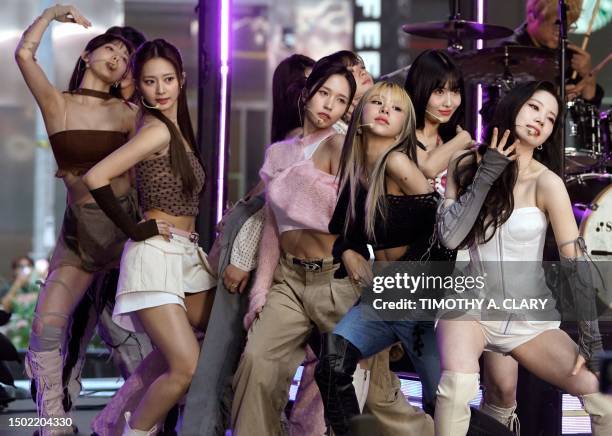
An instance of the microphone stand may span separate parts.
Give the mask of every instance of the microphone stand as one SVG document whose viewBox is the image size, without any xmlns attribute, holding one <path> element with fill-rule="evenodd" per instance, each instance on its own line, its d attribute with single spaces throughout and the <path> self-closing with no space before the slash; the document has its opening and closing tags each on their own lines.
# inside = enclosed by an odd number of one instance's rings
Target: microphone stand
<svg viewBox="0 0 612 436">
<path fill-rule="evenodd" d="M 566 105 L 566 93 L 565 89 L 566 79 L 566 62 L 567 40 L 567 31 L 568 27 L 567 22 L 567 6 L 565 0 L 559 0 L 558 3 L 559 27 L 559 48 L 560 86 L 560 98 L 563 105 Z M 561 151 L 560 155 L 561 159 L 560 175 L 563 180 L 565 180 L 565 166 L 566 124 L 567 111 L 563 109 L 563 121 L 560 126 L 561 128 L 561 139 L 560 143 Z"/>
</svg>

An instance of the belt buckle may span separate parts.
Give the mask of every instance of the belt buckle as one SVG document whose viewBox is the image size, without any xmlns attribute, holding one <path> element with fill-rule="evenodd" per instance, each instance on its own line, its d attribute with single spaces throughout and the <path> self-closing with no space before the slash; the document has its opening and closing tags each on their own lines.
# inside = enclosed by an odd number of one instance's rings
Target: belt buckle
<svg viewBox="0 0 612 436">
<path fill-rule="evenodd" d="M 317 271 L 321 270 L 321 265 L 315 261 L 314 262 L 302 261 L 302 265 L 306 271 L 316 272 Z"/>
<path fill-rule="evenodd" d="M 195 244 L 197 244 L 199 240 L 199 236 L 197 233 L 193 232 L 189 234 L 189 241 Z"/>
</svg>

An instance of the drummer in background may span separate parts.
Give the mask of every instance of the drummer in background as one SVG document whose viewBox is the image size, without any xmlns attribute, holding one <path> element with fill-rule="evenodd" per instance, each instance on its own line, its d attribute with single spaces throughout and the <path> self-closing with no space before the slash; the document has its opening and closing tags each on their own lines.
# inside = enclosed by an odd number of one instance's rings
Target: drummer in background
<svg viewBox="0 0 612 436">
<path fill-rule="evenodd" d="M 503 41 L 503 45 L 516 44 L 523 46 L 540 47 L 555 50 L 559 47 L 558 0 L 526 0 L 526 20 L 515 31 L 514 35 Z M 570 80 L 570 84 L 565 87 L 568 99 L 572 100 L 576 97 L 580 97 L 589 103 L 600 106 L 604 93 L 602 87 L 597 84 L 595 75 L 591 74 L 592 66 L 591 55 L 580 47 L 569 42 L 568 47 L 568 62 L 570 74 L 574 69 L 578 74 L 577 80 Z M 582 8 L 583 0 L 566 0 L 568 26 L 572 26 L 579 18 Z"/>
</svg>

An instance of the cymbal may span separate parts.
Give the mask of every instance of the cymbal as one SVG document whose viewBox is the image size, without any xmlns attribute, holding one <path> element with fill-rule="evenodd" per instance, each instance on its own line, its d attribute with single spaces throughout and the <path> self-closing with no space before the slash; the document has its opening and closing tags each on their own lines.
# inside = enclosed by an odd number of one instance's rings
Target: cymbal
<svg viewBox="0 0 612 436">
<path fill-rule="evenodd" d="M 550 80 L 558 75 L 558 64 L 556 52 L 549 49 L 515 45 L 508 45 L 499 47 L 487 48 L 459 53 L 451 54 L 461 69 L 466 82 L 479 83 L 494 83 L 497 79 L 510 77 L 516 81 L 537 80 Z"/>
<path fill-rule="evenodd" d="M 445 39 L 460 39 L 464 38 L 469 39 L 481 39 L 485 40 L 502 38 L 507 37 L 514 33 L 511 29 L 501 26 L 486 24 L 463 20 L 450 20 L 448 21 L 436 21 L 403 25 L 402 30 L 407 33 L 428 38 Z"/>
</svg>

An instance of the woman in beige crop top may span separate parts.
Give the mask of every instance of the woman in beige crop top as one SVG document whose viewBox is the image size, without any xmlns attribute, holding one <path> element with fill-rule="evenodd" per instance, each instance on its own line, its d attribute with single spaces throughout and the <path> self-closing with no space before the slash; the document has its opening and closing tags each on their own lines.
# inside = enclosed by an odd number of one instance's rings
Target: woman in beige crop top
<svg viewBox="0 0 612 436">
<path fill-rule="evenodd" d="M 132 49 L 129 43 L 118 35 L 100 35 L 89 41 L 77 61 L 69 86 L 69 93 L 63 93 L 53 86 L 36 60 L 35 54 L 44 32 L 52 21 L 77 24 L 87 28 L 92 24 L 73 7 L 57 5 L 45 10 L 24 33 L 15 51 L 16 62 L 41 111 L 49 138 L 61 141 L 62 149 L 56 156 L 59 169 L 58 176 L 62 177 L 68 192 L 68 201 L 61 233 L 52 257 L 47 281 L 40 291 L 26 362 L 28 372 L 37 385 L 37 408 L 41 416 L 66 417 L 63 406 L 62 367 L 65 353 L 63 348 L 68 320 L 92 281 L 93 273 L 118 264 L 125 237 L 98 209 L 79 177 L 80 171 L 95 163 L 90 161 L 105 150 L 122 144 L 133 130 L 136 109 L 119 99 L 119 89 L 115 86 L 126 73 L 129 57 Z M 127 175 L 119 173 L 113 181 L 113 187 L 122 198 L 122 207 L 130 214 L 137 215 L 135 203 L 129 195 L 130 185 Z M 71 376 L 68 389 L 71 394 L 80 392 L 80 384 Z M 72 154 L 70 149 L 78 146 L 79 153 Z M 41 433 L 46 434 L 51 430 L 46 427 Z M 90 139 L 99 139 L 98 145 Z"/>
<path fill-rule="evenodd" d="M 99 163 L 82 178 L 101 208 L 130 238 L 124 249 L 113 320 L 126 329 L 146 331 L 157 347 L 156 353 L 167 362 L 168 368 L 149 387 L 132 416 L 126 413 L 125 435 L 138 430 L 154 433 L 156 425 L 188 389 L 199 355 L 199 345 L 192 328 L 204 329 L 215 293 L 204 292 L 214 287 L 216 282 L 209 272 L 205 253 L 197 246 L 197 235 L 194 231 L 198 200 L 204 183 L 204 172 L 198 156 L 187 107 L 184 73 L 180 54 L 174 46 L 163 40 L 158 39 L 143 43 L 133 57 L 132 68 L 137 91 L 141 97 L 143 115 L 137 134 L 126 144 Z M 109 184 L 111 178 L 134 166 L 143 178 L 139 180 L 139 194 L 147 199 L 144 212 L 146 221 L 137 224 L 122 215 Z M 171 190 L 183 193 L 174 196 L 171 202 L 156 196 L 156 189 L 171 185 Z M 152 162 L 162 175 L 148 171 Z"/>
</svg>

